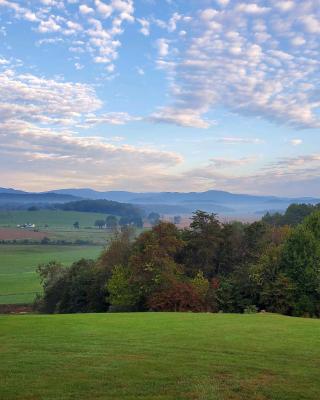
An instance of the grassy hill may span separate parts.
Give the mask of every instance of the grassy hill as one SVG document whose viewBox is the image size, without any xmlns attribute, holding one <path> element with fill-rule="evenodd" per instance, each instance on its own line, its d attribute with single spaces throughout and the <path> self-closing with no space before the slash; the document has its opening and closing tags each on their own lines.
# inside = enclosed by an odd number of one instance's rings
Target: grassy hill
<svg viewBox="0 0 320 400">
<path fill-rule="evenodd" d="M 1 381 L 0 398 L 7 400 L 41 399 L 46 400 L 88 400 L 134 400 L 138 399 L 175 400 L 318 400 L 320 389 L 319 369 L 320 351 L 320 320 L 292 318 L 268 314 L 250 315 L 171 313 L 131 313 L 133 314 L 40 315 L 0 316 L 1 329 L 0 333 L 2 350 L 0 368 Z"/>
<path fill-rule="evenodd" d="M 0 304 L 32 303 L 36 292 L 40 291 L 40 285 L 39 278 L 35 271 L 38 264 L 47 262 L 51 260 L 56 260 L 68 265 L 81 258 L 96 258 L 101 251 L 101 247 L 97 246 L 73 246 L 19 245 L 0 245 Z"/>
</svg>

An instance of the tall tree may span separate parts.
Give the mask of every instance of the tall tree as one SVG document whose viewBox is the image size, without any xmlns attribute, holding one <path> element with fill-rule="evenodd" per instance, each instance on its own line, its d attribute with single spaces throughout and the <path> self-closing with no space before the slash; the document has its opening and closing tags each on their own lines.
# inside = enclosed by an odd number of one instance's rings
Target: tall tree
<svg viewBox="0 0 320 400">
<path fill-rule="evenodd" d="M 185 264 L 188 275 L 193 276 L 201 269 L 206 277 L 211 277 L 216 275 L 218 271 L 218 254 L 222 239 L 221 225 L 215 214 L 211 214 L 201 211 L 196 211 L 193 215 L 189 230 L 184 230 L 183 237 L 187 244 L 186 244 L 181 255 L 181 261 Z"/>
<path fill-rule="evenodd" d="M 111 230 L 115 230 L 116 229 L 118 224 L 117 219 L 115 216 L 111 215 L 110 215 L 108 216 L 107 217 L 105 223 L 107 228 Z"/>
</svg>

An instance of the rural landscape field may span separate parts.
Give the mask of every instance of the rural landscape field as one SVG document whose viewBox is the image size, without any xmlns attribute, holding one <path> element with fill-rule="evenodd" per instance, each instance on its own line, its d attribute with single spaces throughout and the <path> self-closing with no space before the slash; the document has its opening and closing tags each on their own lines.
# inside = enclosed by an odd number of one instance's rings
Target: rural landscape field
<svg viewBox="0 0 320 400">
<path fill-rule="evenodd" d="M 41 290 L 39 279 L 36 273 L 36 269 L 39 264 L 48 262 L 52 260 L 56 260 L 68 265 L 81 258 L 96 258 L 107 243 L 110 237 L 110 233 L 98 229 L 93 223 L 98 219 L 105 218 L 105 214 L 89 213 L 39 210 L 40 211 L 0 211 L 0 241 L 4 242 L 0 247 L 0 304 L 32 304 L 36 294 Z M 33 229 L 26 229 L 16 228 L 20 225 L 30 223 L 37 225 L 36 233 Z M 72 225 L 78 220 L 80 228 L 76 230 Z M 85 243 L 80 245 L 76 243 Z"/>
<path fill-rule="evenodd" d="M 144 215 L 142 220 L 146 227 L 130 225 L 118 226 L 122 216 L 101 213 L 40 209 L 27 205 L 25 210 L 1 211 L 0 230 L 4 236 L 0 245 L 0 305 L 4 314 L 0 316 L 1 363 L 0 370 L 1 381 L 0 400 L 46 399 L 139 399 L 274 400 L 317 400 L 319 391 L 320 327 L 317 287 L 319 246 L 311 248 L 318 240 L 320 221 L 319 205 L 294 204 L 283 214 L 266 214 L 261 221 L 250 223 L 219 221 L 215 215 L 200 211 L 194 213 L 187 228 L 178 228 L 180 219 L 174 218 L 177 224 L 159 219 L 159 214 Z M 104 207 L 110 211 L 111 202 L 98 200 L 84 203 L 93 207 Z M 314 256 L 305 253 L 305 249 L 314 251 Z M 106 220 L 113 223 L 113 229 L 108 228 Z M 82 200 L 71 205 L 80 207 Z"/>
</svg>

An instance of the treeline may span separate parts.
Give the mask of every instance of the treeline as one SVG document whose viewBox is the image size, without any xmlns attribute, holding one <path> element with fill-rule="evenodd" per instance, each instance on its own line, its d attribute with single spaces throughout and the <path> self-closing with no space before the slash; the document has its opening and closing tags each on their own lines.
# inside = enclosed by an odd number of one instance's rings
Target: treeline
<svg viewBox="0 0 320 400">
<path fill-rule="evenodd" d="M 278 212 L 274 213 L 266 213 L 262 219 L 262 220 L 268 224 L 276 226 L 283 226 L 287 225 L 294 226 L 300 224 L 304 219 L 315 211 L 320 211 L 320 203 L 315 205 L 309 204 L 292 204 L 289 206 L 284 214 Z"/>
<path fill-rule="evenodd" d="M 43 295 L 36 300 L 36 308 L 42 312 L 53 313 L 116 311 L 194 311 L 243 313 L 261 310 L 296 316 L 320 316 L 320 212 L 313 213 L 295 228 L 271 226 L 262 221 L 246 224 L 238 222 L 230 223 L 220 223 L 215 214 L 198 211 L 194 215 L 189 229 L 179 230 L 174 224 L 161 222 L 133 240 L 129 229 L 122 232 L 101 255 L 97 261 L 80 260 L 67 269 L 55 262 L 40 266 L 38 270 L 43 284 Z"/>
<path fill-rule="evenodd" d="M 127 203 L 120 203 L 115 201 L 103 200 L 81 200 L 79 201 L 74 201 L 62 204 L 57 204 L 56 208 L 67 211 L 93 212 L 98 213 L 102 213 L 124 217 L 130 218 L 134 218 L 141 217 L 141 211 L 139 208 Z"/>
</svg>

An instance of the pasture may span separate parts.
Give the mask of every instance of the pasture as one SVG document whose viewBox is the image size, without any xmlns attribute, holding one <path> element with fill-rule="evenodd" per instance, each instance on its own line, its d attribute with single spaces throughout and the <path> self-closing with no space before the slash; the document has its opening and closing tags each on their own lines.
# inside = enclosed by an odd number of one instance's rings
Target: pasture
<svg viewBox="0 0 320 400">
<path fill-rule="evenodd" d="M 92 244 L 105 245 L 110 239 L 112 234 L 105 229 L 101 230 L 94 226 L 95 221 L 99 219 L 105 219 L 108 215 L 98 213 L 66 211 L 58 210 L 46 210 L 28 211 L 23 210 L 19 211 L 0 211 L 0 240 L 19 240 L 29 239 L 34 242 L 38 242 L 45 237 L 49 238 L 52 241 L 64 241 L 70 243 L 76 243 L 80 241 Z M 35 224 L 37 232 L 29 229 L 17 229 L 17 225 L 29 224 L 27 223 Z M 79 222 L 80 229 L 74 229 L 73 224 Z"/>
<path fill-rule="evenodd" d="M 41 230 L 45 228 L 52 230 L 64 228 L 73 228 L 73 223 L 77 221 L 79 222 L 81 228 L 88 227 L 93 227 L 96 219 L 106 219 L 106 214 L 79 212 L 56 210 L 40 210 L 34 211 L 20 210 L 18 211 L 0 211 L 0 227 L 15 227 L 19 224 L 29 223 L 33 223 Z"/>
<path fill-rule="evenodd" d="M 0 317 L 0 336 L 2 350 L 0 368 L 1 381 L 0 398 L 4 400 L 26 400 L 31 399 L 58 400 L 134 400 L 138 399 L 173 400 L 318 400 L 320 391 L 320 321 L 266 314 L 246 315 L 173 313 L 132 313 L 126 314 L 24 315 Z"/>
<path fill-rule="evenodd" d="M 35 297 L 35 293 L 40 291 L 40 285 L 38 277 L 36 273 L 36 268 L 38 264 L 47 262 L 53 260 L 59 261 L 66 265 L 70 265 L 73 262 L 81 258 L 96 258 L 103 247 L 97 246 L 70 246 L 38 245 L 0 245 L 0 304 L 8 304 L 31 303 Z"/>
</svg>

